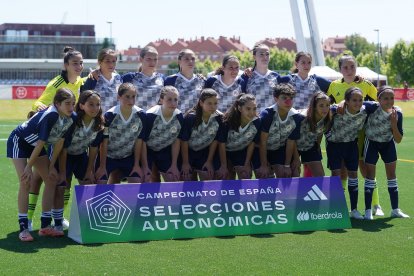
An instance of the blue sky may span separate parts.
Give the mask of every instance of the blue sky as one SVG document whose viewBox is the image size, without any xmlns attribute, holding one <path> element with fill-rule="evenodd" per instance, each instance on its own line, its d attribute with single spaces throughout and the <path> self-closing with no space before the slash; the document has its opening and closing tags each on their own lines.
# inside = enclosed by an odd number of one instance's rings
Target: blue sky
<svg viewBox="0 0 414 276">
<path fill-rule="evenodd" d="M 259 1 L 243 0 L 238 1 L 226 0 L 210 0 L 206 1 L 190 0 L 151 0 L 128 0 L 118 1 L 100 0 L 43 1 L 23 0 L 3 2 L 0 12 L 0 23 L 61 23 L 63 19 L 66 24 L 94 24 L 97 37 L 109 37 L 110 25 L 106 21 L 112 21 L 112 33 L 116 41 L 118 49 L 124 49 L 130 46 L 144 45 L 160 38 L 169 38 L 174 42 L 177 38 L 192 39 L 196 37 L 240 36 L 242 42 L 251 48 L 258 40 L 268 37 L 294 37 L 294 31 L 289 0 L 263 0 Z M 371 42 L 377 42 L 377 34 L 373 29 L 379 29 L 380 40 L 383 45 L 393 46 L 400 38 L 409 41 L 414 41 L 413 21 L 414 7 L 414 0 L 342 0 L 314 0 L 320 35 L 322 39 L 337 35 L 341 36 L 357 33 L 367 38 Z"/>
</svg>

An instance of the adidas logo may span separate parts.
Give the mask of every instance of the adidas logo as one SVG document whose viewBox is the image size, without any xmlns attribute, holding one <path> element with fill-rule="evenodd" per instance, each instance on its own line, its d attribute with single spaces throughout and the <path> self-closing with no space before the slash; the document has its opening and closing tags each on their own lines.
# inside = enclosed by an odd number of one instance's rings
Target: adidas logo
<svg viewBox="0 0 414 276">
<path fill-rule="evenodd" d="M 297 216 L 297 219 L 299 222 L 304 221 L 308 221 L 310 217 L 308 212 L 299 212 Z"/>
<path fill-rule="evenodd" d="M 328 199 L 324 194 L 319 188 L 316 184 L 314 185 L 313 185 L 311 189 L 304 198 L 305 201 L 313 201 L 326 200 Z"/>
</svg>

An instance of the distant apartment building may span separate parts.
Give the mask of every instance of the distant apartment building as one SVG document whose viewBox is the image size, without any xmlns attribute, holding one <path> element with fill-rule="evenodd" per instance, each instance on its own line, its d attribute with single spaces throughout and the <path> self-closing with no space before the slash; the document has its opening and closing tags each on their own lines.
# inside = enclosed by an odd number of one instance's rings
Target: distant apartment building
<svg viewBox="0 0 414 276">
<path fill-rule="evenodd" d="M 82 53 L 84 58 L 89 59 L 96 59 L 98 51 L 101 49 L 105 39 L 99 39 L 95 37 L 95 29 L 94 25 L 51 24 L 33 24 L 11 23 L 5 23 L 0 25 L 0 58 L 42 58 L 53 59 L 62 57 L 62 51 L 65 46 L 71 46 Z M 111 41 L 107 41 L 110 47 L 114 48 L 115 46 Z"/>
<path fill-rule="evenodd" d="M 250 50 L 247 46 L 240 42 L 240 38 L 233 37 L 229 38 L 221 36 L 217 39 L 210 37 L 201 36 L 200 38 L 191 39 L 189 40 L 179 39 L 174 43 L 168 39 L 162 39 L 146 44 L 155 48 L 156 48 L 159 54 L 159 69 L 167 69 L 169 64 L 177 60 L 178 54 L 182 49 L 189 48 L 195 52 L 199 60 L 203 61 L 209 58 L 211 61 L 221 61 L 224 55 L 233 50 L 242 52 Z M 139 60 L 140 47 L 130 47 L 129 49 L 121 51 L 122 59 L 123 62 L 138 62 Z"/>
<path fill-rule="evenodd" d="M 345 50 L 346 50 L 345 39 L 347 38 L 344 36 L 340 37 L 338 36 L 334 37 L 330 37 L 324 40 L 323 45 L 323 49 L 325 56 L 327 55 L 336 56 L 340 54 Z"/>
<path fill-rule="evenodd" d="M 265 39 L 258 42 L 257 44 L 264 44 L 271 48 L 286 49 L 284 50 L 296 52 L 297 51 L 296 44 L 296 40 L 292 38 L 265 38 Z"/>
</svg>

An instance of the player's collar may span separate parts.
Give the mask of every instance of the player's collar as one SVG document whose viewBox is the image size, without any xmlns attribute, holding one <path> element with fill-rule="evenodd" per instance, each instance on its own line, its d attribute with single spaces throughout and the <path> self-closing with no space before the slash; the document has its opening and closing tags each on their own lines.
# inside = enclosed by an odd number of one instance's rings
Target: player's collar
<svg viewBox="0 0 414 276">
<path fill-rule="evenodd" d="M 300 112 L 292 107 L 288 112 L 287 117 L 289 117 L 299 113 Z M 276 104 L 272 105 L 271 107 L 274 111 L 278 113 L 278 105 Z"/>
<path fill-rule="evenodd" d="M 258 72 L 259 71 L 254 70 L 254 73 L 258 76 L 262 78 L 264 78 L 268 76 L 272 71 L 268 69 L 266 73 L 263 75 Z"/>
<path fill-rule="evenodd" d="M 180 77 L 187 82 L 189 82 L 193 81 L 196 77 L 196 76 L 194 73 L 191 78 L 191 79 L 186 78 L 183 74 L 180 73 L 182 72 L 178 72 L 176 75 L 179 77 Z"/>
<path fill-rule="evenodd" d="M 225 84 L 222 79 L 222 75 L 217 75 L 217 78 L 222 84 L 225 88 L 229 88 L 229 87 L 233 86 L 236 81 L 237 77 L 230 85 Z"/>
</svg>

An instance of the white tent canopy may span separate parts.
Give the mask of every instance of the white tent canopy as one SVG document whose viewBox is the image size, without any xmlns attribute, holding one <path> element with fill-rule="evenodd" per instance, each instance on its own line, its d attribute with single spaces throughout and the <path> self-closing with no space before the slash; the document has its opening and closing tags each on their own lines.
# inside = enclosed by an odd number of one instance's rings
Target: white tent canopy
<svg viewBox="0 0 414 276">
<path fill-rule="evenodd" d="M 315 74 L 318 76 L 323 77 L 327 79 L 332 81 L 337 79 L 342 78 L 342 74 L 327 66 L 315 66 L 311 68 L 310 73 L 311 74 Z"/>
<path fill-rule="evenodd" d="M 384 82 L 387 83 L 387 76 L 379 74 L 378 74 L 367 67 L 357 67 L 356 74 L 370 81 L 371 82 L 376 82 L 379 78 L 380 82 Z"/>
</svg>

